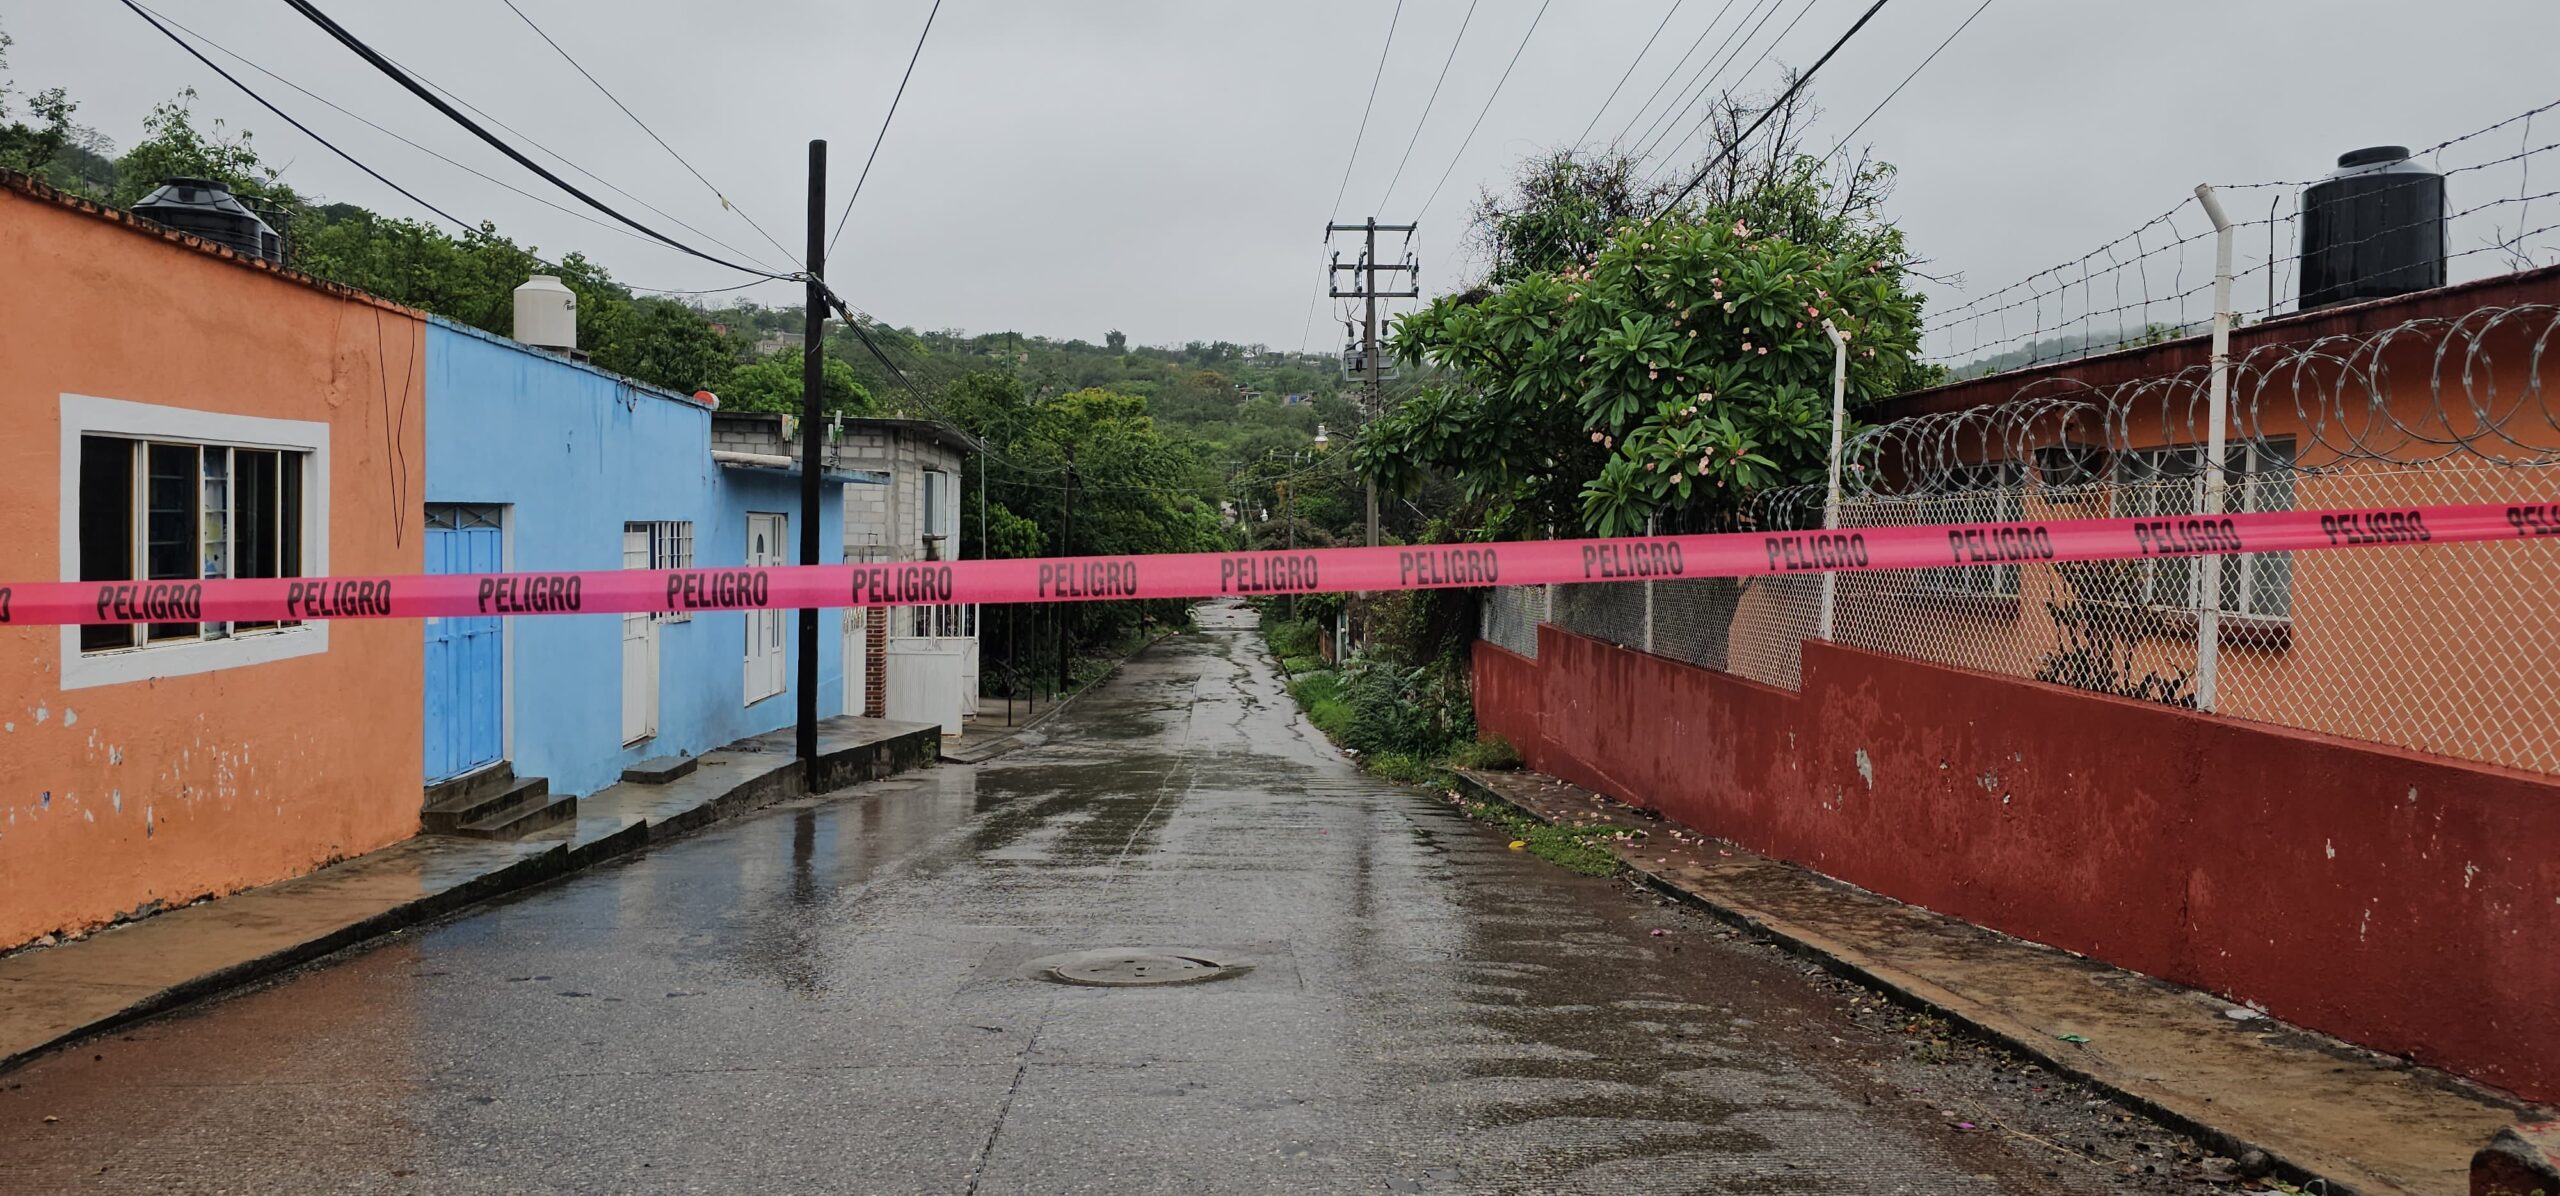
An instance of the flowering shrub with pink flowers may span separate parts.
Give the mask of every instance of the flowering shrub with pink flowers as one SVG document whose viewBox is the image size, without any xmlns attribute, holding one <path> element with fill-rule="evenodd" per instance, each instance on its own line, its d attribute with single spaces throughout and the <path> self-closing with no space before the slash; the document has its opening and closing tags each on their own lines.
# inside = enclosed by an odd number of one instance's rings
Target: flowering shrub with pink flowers
<svg viewBox="0 0 2560 1196">
<path fill-rule="evenodd" d="M 1443 297 L 1397 322 L 1390 344 L 1401 361 L 1433 367 L 1434 382 L 1365 432 L 1358 446 L 1360 466 L 1387 485 L 1407 487 L 1433 471 L 1456 479 L 1515 535 L 1553 526 L 1558 534 L 1636 535 L 1656 516 L 1663 528 L 1703 528 L 1731 521 L 1751 491 L 1821 479 L 1828 449 L 1833 346 L 1821 327 L 1827 318 L 1849 338 L 1848 403 L 1851 410 L 1930 380 L 1931 369 L 1915 361 L 1921 300 L 1906 285 L 1899 232 L 1871 228 L 1840 253 L 1763 234 L 1738 218 L 1673 216 L 1657 222 L 1623 224 L 1595 255 L 1557 270 L 1527 274 L 1493 289 Z"/>
</svg>

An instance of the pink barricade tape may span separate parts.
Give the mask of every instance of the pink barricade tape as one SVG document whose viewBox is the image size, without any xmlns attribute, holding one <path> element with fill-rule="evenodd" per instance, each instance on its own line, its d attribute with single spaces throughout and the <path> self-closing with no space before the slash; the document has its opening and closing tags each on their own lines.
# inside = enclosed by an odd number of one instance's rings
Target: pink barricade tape
<svg viewBox="0 0 2560 1196">
<path fill-rule="evenodd" d="M 1316 592 L 1648 580 L 2313 550 L 2528 539 L 2560 535 L 2560 504 L 2281 512 L 2202 517 L 2038 521 L 1810 531 L 1287 551 L 654 571 L 638 570 L 231 580 L 0 583 L 0 624 L 16 626 L 90 623 L 401 618 L 1215 597 Z"/>
</svg>

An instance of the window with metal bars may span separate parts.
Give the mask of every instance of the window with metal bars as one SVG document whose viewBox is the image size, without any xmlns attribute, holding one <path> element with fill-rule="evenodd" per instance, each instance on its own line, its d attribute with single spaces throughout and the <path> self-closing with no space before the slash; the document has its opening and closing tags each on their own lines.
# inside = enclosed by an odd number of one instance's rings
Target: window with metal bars
<svg viewBox="0 0 2560 1196">
<path fill-rule="evenodd" d="M 645 532 L 648 536 L 649 554 L 647 568 L 654 570 L 689 569 L 694 567 L 694 532 L 692 521 L 632 521 L 625 524 L 626 534 Z M 652 617 L 663 623 L 690 622 L 691 611 L 657 611 Z"/>
<path fill-rule="evenodd" d="M 300 577 L 306 566 L 303 506 L 307 452 L 90 434 L 81 436 L 78 523 L 81 581 Z M 289 620 L 83 625 L 79 645 L 85 654 L 221 639 L 297 625 Z"/>
<path fill-rule="evenodd" d="M 2198 444 L 2135 450 L 2118 457 L 2114 514 L 2120 517 L 2161 518 L 2195 515 L 2206 500 L 2206 449 Z M 2226 445 L 2224 509 L 2232 513 L 2263 513 L 2295 509 L 2294 442 L 2290 437 Z M 2290 619 L 2291 553 L 2237 554 L 2226 559 L 2220 571 L 2221 610 L 2257 618 Z M 2191 610 L 2202 608 L 2202 570 L 2197 558 L 2160 558 L 2130 562 L 2137 571 L 2135 601 L 2146 606 Z"/>
</svg>

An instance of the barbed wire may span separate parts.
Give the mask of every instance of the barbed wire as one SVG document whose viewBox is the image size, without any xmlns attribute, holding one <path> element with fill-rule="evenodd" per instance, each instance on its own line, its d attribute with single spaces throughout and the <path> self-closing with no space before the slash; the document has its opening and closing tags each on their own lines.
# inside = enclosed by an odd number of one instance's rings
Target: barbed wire
<svg viewBox="0 0 2560 1196">
<path fill-rule="evenodd" d="M 1923 360 L 1951 367 L 1960 378 L 2066 360 L 2192 334 L 2210 323 L 2215 232 L 2191 196 L 2092 250 L 1930 316 L 1923 334 Z M 2534 118 L 2560 106 L 2558 100 L 2410 153 L 2442 178 L 2446 199 L 2442 210 L 2325 245 L 2328 252 L 2349 254 L 2369 243 L 2443 225 L 2445 283 L 2456 283 L 2560 261 L 2560 244 L 2542 240 L 2560 227 L 2560 218 L 2535 223 L 2534 205 L 2560 197 L 2560 186 L 2534 187 L 2533 161 L 2560 149 L 2560 141 L 2534 141 Z M 2324 180 L 2314 179 L 2215 185 L 2227 198 L 2270 190 L 2268 215 L 2235 222 L 2234 315 L 2245 324 L 2301 311 L 2301 189 Z M 2460 194 L 2509 169 L 2517 176 L 2513 186 L 2463 204 Z M 2485 139 L 2510 127 L 2518 131 L 2516 148 L 2499 153 Z M 2298 193 L 2289 211 L 2285 191 Z"/>
<path fill-rule="evenodd" d="M 2364 468 L 2458 463 L 2525 468 L 2560 466 L 2560 414 L 2548 401 L 2545 374 L 2560 336 L 2560 304 L 2487 305 L 2457 316 L 2413 318 L 2380 330 L 2259 346 L 2235 357 L 2229 366 L 2225 458 L 2204 460 L 2211 429 L 2209 363 L 2105 386 L 2045 376 L 2024 382 L 2005 400 L 1952 411 L 1923 414 L 1862 428 L 1843 442 L 1842 501 L 1852 504 L 1995 490 L 2067 495 L 2101 486 L 2188 481 L 2216 473 L 2236 484 L 2314 477 Z M 1812 484 L 1765 491 L 1749 514 L 1756 527 L 1819 527 L 1828 487 Z"/>
</svg>

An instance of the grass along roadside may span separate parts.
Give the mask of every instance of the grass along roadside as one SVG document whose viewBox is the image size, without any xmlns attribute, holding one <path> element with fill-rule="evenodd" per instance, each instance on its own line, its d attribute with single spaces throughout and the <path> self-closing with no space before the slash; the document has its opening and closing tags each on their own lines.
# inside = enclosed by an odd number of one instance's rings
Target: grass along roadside
<svg viewBox="0 0 2560 1196">
<path fill-rule="evenodd" d="M 1499 737 L 1477 740 L 1469 696 L 1462 685 L 1449 685 L 1448 670 L 1400 667 L 1390 662 L 1357 658 L 1330 668 L 1317 653 L 1318 628 L 1312 623 L 1274 620 L 1264 623 L 1265 642 L 1288 675 L 1287 690 L 1312 723 L 1364 770 L 1389 781 L 1431 788 L 1472 819 L 1492 824 L 1510 834 L 1511 846 L 1582 875 L 1608 876 L 1622 867 L 1612 846 L 1642 840 L 1645 831 L 1612 825 L 1551 825 L 1500 802 L 1466 800 L 1461 795 L 1456 768 L 1506 770 L 1522 766 L 1517 750 Z"/>
</svg>

